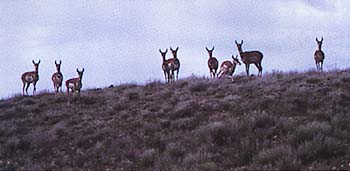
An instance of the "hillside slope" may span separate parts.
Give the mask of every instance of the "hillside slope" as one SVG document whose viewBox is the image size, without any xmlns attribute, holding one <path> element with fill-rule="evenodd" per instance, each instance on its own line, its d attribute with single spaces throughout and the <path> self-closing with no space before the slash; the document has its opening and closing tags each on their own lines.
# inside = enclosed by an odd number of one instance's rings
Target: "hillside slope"
<svg viewBox="0 0 350 171">
<path fill-rule="evenodd" d="M 155 81 L 144 86 L 127 84 L 111 88 L 87 90 L 83 92 L 81 97 L 68 97 L 62 94 L 43 93 L 34 97 L 16 97 L 0 101 L 0 168 L 6 170 L 40 170 L 44 169 L 75 170 L 79 169 L 102 170 L 224 170 L 263 169 L 350 169 L 350 70 L 321 73 L 308 72 L 304 73 L 276 73 L 266 74 L 263 78 L 237 76 L 234 84 L 231 79 L 211 80 L 200 78 L 188 78 L 169 85 Z"/>
</svg>

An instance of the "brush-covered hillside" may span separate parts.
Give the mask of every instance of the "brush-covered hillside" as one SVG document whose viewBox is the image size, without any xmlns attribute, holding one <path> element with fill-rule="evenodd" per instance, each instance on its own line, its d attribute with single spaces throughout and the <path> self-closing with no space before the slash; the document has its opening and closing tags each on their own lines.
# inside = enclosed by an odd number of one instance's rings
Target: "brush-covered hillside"
<svg viewBox="0 0 350 171">
<path fill-rule="evenodd" d="M 299 169 L 350 169 L 350 70 L 319 73 L 312 72 L 300 73 L 285 73 L 277 72 L 266 74 L 261 78 L 241 76 L 236 76 L 233 84 L 230 78 L 213 80 L 193 77 L 180 80 L 172 84 L 164 84 L 158 81 L 142 85 L 128 84 L 102 89 L 94 89 L 83 91 L 80 97 L 61 94 L 43 93 L 33 97 L 23 97 L 19 96 L 0 101 L 0 170 L 148 170 L 199 170 L 208 171 L 212 170 Z"/>
</svg>

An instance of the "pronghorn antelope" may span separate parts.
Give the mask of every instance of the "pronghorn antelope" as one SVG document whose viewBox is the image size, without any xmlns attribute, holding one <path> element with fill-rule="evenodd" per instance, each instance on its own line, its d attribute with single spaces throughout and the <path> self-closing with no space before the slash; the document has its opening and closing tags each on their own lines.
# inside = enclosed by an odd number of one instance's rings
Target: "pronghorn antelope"
<svg viewBox="0 0 350 171">
<path fill-rule="evenodd" d="M 213 78 L 215 78 L 218 67 L 218 60 L 214 57 L 212 55 L 214 49 L 214 45 L 213 48 L 211 50 L 206 47 L 206 49 L 209 55 L 208 64 L 209 69 L 210 73 L 210 77 Z"/>
<path fill-rule="evenodd" d="M 179 48 L 178 46 L 174 51 L 171 46 L 170 49 L 173 55 L 172 61 L 173 65 L 173 68 L 171 69 L 172 75 L 171 73 L 172 77 L 171 79 L 174 80 L 175 72 L 176 70 L 176 79 L 177 81 L 180 67 L 180 62 L 178 58 L 177 57 L 177 52 Z"/>
<path fill-rule="evenodd" d="M 315 51 L 314 56 L 315 61 L 316 65 L 317 72 L 318 71 L 322 71 L 323 69 L 323 63 L 325 56 L 324 52 L 321 49 L 323 41 L 323 36 L 320 41 L 319 41 L 317 37 L 316 36 L 317 47 L 318 45 L 318 50 Z"/>
<path fill-rule="evenodd" d="M 171 61 L 173 60 L 166 60 L 166 54 L 168 51 L 168 49 L 166 49 L 163 53 L 161 49 L 159 49 L 159 51 L 161 54 L 163 60 L 162 67 L 164 73 L 165 79 L 166 82 L 169 83 L 172 76 L 170 75 L 171 73 L 170 71 L 173 67 L 173 63 Z"/>
<path fill-rule="evenodd" d="M 80 77 L 74 78 L 72 78 L 66 81 L 67 93 L 69 96 L 69 90 L 71 89 L 73 94 L 76 90 L 80 96 L 80 91 L 82 87 L 82 78 L 84 70 L 84 69 L 83 67 L 82 71 L 79 71 L 78 67 L 76 70 L 79 76 Z"/>
<path fill-rule="evenodd" d="M 28 95 L 28 89 L 31 83 L 33 83 L 34 88 L 33 89 L 33 95 L 35 94 L 36 88 L 36 84 L 39 79 L 38 68 L 39 70 L 40 59 L 36 64 L 34 60 L 32 60 L 33 65 L 34 63 L 35 71 L 27 72 L 23 73 L 21 77 L 23 84 L 22 93 L 24 96 L 24 88 L 26 91 L 26 95 Z"/>
<path fill-rule="evenodd" d="M 61 66 L 61 59 L 58 64 L 55 59 L 55 67 L 56 65 L 57 72 L 55 72 L 52 76 L 52 80 L 54 87 L 55 92 L 58 92 L 60 88 L 61 92 L 62 92 L 62 87 L 63 75 L 60 70 Z"/>
<path fill-rule="evenodd" d="M 232 62 L 230 61 L 225 61 L 221 64 L 219 74 L 218 72 L 218 77 L 220 78 L 224 75 L 226 75 L 230 77 L 231 77 L 233 83 L 234 79 L 233 81 L 233 74 L 235 70 L 237 64 L 240 65 L 241 65 L 240 61 L 238 59 L 238 55 L 236 55 L 236 59 L 232 54 L 232 58 L 233 60 Z"/>
<path fill-rule="evenodd" d="M 249 67 L 251 63 L 255 64 L 255 65 L 259 71 L 258 74 L 258 76 L 262 77 L 262 67 L 261 63 L 263 58 L 263 54 L 259 51 L 249 51 L 243 52 L 242 48 L 243 40 L 239 44 L 236 40 L 235 42 L 237 46 L 242 62 L 246 65 L 246 72 L 248 77 L 249 75 Z"/>
</svg>

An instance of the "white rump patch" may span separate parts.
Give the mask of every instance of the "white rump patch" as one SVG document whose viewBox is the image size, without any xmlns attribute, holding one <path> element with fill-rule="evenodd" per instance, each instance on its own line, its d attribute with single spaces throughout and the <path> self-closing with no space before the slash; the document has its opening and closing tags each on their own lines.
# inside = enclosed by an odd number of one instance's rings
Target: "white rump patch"
<svg viewBox="0 0 350 171">
<path fill-rule="evenodd" d="M 68 86 L 70 88 L 74 88 L 75 86 L 75 84 L 73 83 L 69 83 Z"/>
</svg>

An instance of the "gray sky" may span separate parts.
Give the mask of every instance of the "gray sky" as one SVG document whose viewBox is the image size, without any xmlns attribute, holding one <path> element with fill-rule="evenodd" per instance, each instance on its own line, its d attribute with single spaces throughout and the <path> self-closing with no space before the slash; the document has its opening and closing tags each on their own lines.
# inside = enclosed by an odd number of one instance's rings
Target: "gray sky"
<svg viewBox="0 0 350 171">
<path fill-rule="evenodd" d="M 38 91 L 48 90 L 53 91 L 51 76 L 55 71 L 54 60 L 62 60 L 62 70 L 65 80 L 77 76 L 76 67 L 84 67 L 83 88 L 105 87 L 114 84 L 135 82 L 144 83 L 155 80 L 164 80 L 161 65 L 162 59 L 157 49 L 179 46 L 178 56 L 181 62 L 180 79 L 193 74 L 199 76 L 209 76 L 207 61 L 208 55 L 204 46 L 215 46 L 214 56 L 221 62 L 238 53 L 234 41 L 244 39 L 243 50 L 261 50 L 264 55 L 263 64 L 264 72 L 270 72 L 274 70 L 289 71 L 303 71 L 315 68 L 313 54 L 316 48 L 315 36 L 324 37 L 323 49 L 326 55 L 324 68 L 327 70 L 336 68 L 341 69 L 347 68 L 349 61 L 346 53 L 348 49 L 350 18 L 350 1 L 346 0 L 193 0 L 113 0 L 109 1 L 105 0 L 1 0 L 0 5 L 0 64 L 1 70 L 0 97 L 5 98 L 21 92 L 22 84 L 20 77 L 23 72 L 34 70 L 32 59 L 41 59 L 39 70 L 40 79 L 37 85 Z M 244 66 L 239 66 L 236 73 L 244 72 Z M 257 69 L 251 65 L 251 72 L 257 74 Z M 172 57 L 169 52 L 166 57 Z"/>
</svg>

